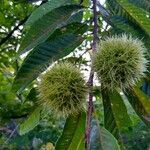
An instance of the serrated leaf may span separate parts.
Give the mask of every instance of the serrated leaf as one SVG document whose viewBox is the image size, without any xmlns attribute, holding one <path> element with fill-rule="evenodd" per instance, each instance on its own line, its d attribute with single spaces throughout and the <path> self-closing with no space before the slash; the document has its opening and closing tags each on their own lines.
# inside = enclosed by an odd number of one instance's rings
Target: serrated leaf
<svg viewBox="0 0 150 150">
<path fill-rule="evenodd" d="M 132 34 L 133 37 L 137 38 L 137 37 L 142 40 L 145 44 L 145 45 L 148 49 L 149 51 L 150 49 L 150 44 L 149 46 L 150 41 L 150 37 L 141 30 L 141 28 L 139 28 L 134 24 L 133 24 L 128 20 L 120 16 L 113 16 L 108 19 L 112 22 L 110 23 L 113 23 L 113 27 L 115 28 L 114 33 L 116 34 L 117 31 L 115 30 L 117 29 L 120 30 L 119 33 L 123 33 Z"/>
<path fill-rule="evenodd" d="M 29 25 L 29 27 L 35 22 L 39 19 L 43 17 L 43 16 L 51 11 L 56 8 L 67 5 L 76 4 L 72 1 L 74 0 L 51 0 L 45 3 L 39 7 L 34 11 L 33 12 L 28 19 L 25 25 L 25 27 L 26 29 Z"/>
<path fill-rule="evenodd" d="M 66 122 L 63 132 L 61 136 L 57 142 L 55 149 L 58 150 L 85 150 L 85 145 L 84 140 L 85 130 L 86 116 L 86 115 L 83 111 L 83 113 L 76 115 L 72 116 L 74 115 L 68 117 L 66 121 Z"/>
<path fill-rule="evenodd" d="M 43 43 L 57 28 L 61 28 L 61 27 L 66 25 L 73 12 L 75 12 L 83 7 L 76 5 L 70 5 L 68 6 L 64 6 L 57 8 L 46 14 L 41 18 L 34 22 L 31 27 L 30 27 L 23 40 L 21 44 L 19 49 L 19 53 L 23 53 L 33 48 L 41 43 Z"/>
<path fill-rule="evenodd" d="M 35 48 L 28 54 L 20 68 L 18 72 L 14 81 L 13 88 L 15 90 L 20 90 L 17 92 L 22 92 L 23 89 L 35 79 L 39 76 L 39 74 L 46 70 L 49 65 L 53 62 L 69 54 L 70 53 L 83 42 L 84 39 L 83 39 L 81 35 L 87 30 L 87 25 L 85 25 L 80 23 L 76 23 L 74 24 L 70 24 L 70 25 L 58 30 L 51 36 L 49 38 L 47 41 L 41 44 Z"/>
<path fill-rule="evenodd" d="M 150 44 L 149 46 L 150 41 L 150 37 L 146 34 L 143 31 L 140 27 L 137 27 L 137 25 L 133 23 L 128 19 L 124 18 L 122 15 L 118 15 L 114 14 L 112 17 L 107 10 L 103 8 L 101 9 L 103 10 L 100 9 L 101 14 L 106 22 L 112 26 L 114 28 L 110 29 L 111 35 L 115 34 L 119 34 L 123 33 L 130 34 L 134 37 L 137 38 L 137 37 L 143 41 L 145 45 L 148 49 L 149 52 L 150 49 Z"/>
<path fill-rule="evenodd" d="M 26 121 L 20 125 L 19 134 L 22 135 L 23 135 L 34 129 L 39 123 L 40 118 L 40 114 L 41 108 L 37 107 L 39 108 L 36 108 L 33 112 L 27 119 L 28 120 L 24 120 Z"/>
<path fill-rule="evenodd" d="M 150 25 L 149 27 L 150 22 L 150 18 L 147 17 L 147 13 L 142 9 L 141 9 L 138 7 L 128 2 L 130 1 L 126 0 L 107 0 L 107 1 L 111 7 L 112 7 L 114 12 L 119 15 L 122 16 L 136 24 L 144 31 L 145 31 L 146 34 L 150 36 Z"/>
</svg>

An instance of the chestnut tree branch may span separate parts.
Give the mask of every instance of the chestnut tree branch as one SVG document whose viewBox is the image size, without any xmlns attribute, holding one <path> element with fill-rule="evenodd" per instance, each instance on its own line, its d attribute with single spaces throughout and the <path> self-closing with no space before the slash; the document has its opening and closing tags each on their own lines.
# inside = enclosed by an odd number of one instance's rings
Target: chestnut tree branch
<svg viewBox="0 0 150 150">
<path fill-rule="evenodd" d="M 91 125 L 92 116 L 93 108 L 93 94 L 92 90 L 93 84 L 94 73 L 93 66 L 94 53 L 96 52 L 97 46 L 97 38 L 98 40 L 97 34 L 98 30 L 97 17 L 97 0 L 92 0 L 93 4 L 93 20 L 94 24 L 93 33 L 93 41 L 92 50 L 93 54 L 92 63 L 90 74 L 88 82 L 89 90 L 89 95 L 88 108 L 87 115 L 86 130 L 86 150 L 90 150 L 90 141 Z"/>
</svg>

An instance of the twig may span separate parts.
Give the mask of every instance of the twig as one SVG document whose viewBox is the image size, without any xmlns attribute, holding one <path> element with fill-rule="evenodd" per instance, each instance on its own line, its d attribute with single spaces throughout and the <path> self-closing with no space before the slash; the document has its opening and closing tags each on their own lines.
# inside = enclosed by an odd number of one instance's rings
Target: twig
<svg viewBox="0 0 150 150">
<path fill-rule="evenodd" d="M 92 91 L 93 83 L 94 74 L 93 65 L 93 59 L 94 57 L 92 59 L 92 65 L 90 73 L 90 76 L 88 81 L 89 89 L 89 96 L 88 109 L 87 116 L 86 131 L 86 150 L 90 150 L 90 140 L 91 124 L 92 117 L 93 107 L 93 95 Z M 94 15 L 93 20 L 94 24 L 93 35 L 93 43 L 92 47 L 93 55 L 93 57 L 95 52 L 96 52 L 97 46 L 97 38 L 98 40 L 97 35 L 98 30 L 97 19 L 97 10 L 96 6 L 97 4 L 97 0 L 92 0 L 93 4 L 93 17 Z"/>
<path fill-rule="evenodd" d="M 18 25 L 14 27 L 14 29 L 10 31 L 7 35 L 7 36 L 2 39 L 1 38 L 0 45 L 0 46 L 4 44 L 4 43 L 10 39 L 11 36 L 12 38 L 13 33 L 17 30 L 18 30 L 20 26 L 24 24 L 26 22 L 30 15 L 26 16 L 23 20 L 20 21 Z M 47 0 L 43 0 L 42 2 L 38 7 L 47 2 Z"/>
<path fill-rule="evenodd" d="M 15 133 L 17 130 L 19 125 L 16 126 L 16 127 L 12 132 L 9 137 L 5 142 L 6 145 Z"/>
<path fill-rule="evenodd" d="M 80 58 L 82 58 L 83 55 L 87 53 L 87 52 L 91 50 L 91 48 L 89 48 L 85 50 L 79 57 Z"/>
<path fill-rule="evenodd" d="M 8 39 L 9 41 L 9 39 L 13 34 L 16 30 L 18 30 L 20 26 L 24 24 L 28 18 L 28 16 L 21 21 L 20 22 L 17 26 L 15 26 L 13 30 L 9 32 L 7 36 L 3 38 L 0 42 L 0 46 L 4 44 Z"/>
</svg>

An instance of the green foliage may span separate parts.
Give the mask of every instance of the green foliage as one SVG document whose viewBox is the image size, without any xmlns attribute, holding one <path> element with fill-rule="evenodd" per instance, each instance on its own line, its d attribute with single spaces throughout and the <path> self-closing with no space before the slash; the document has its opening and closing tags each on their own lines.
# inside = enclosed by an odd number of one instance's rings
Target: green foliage
<svg viewBox="0 0 150 150">
<path fill-rule="evenodd" d="M 6 139 L 7 141 L 8 136 L 4 132 L 3 135 L 0 141 L 1 143 L 1 148 L 3 145 L 4 149 L 12 150 L 12 146 L 14 150 L 15 149 L 24 149 L 28 150 L 32 148 L 35 149 L 39 149 L 43 146 L 50 142 L 53 143 L 54 146 L 58 138 L 61 134 L 64 124 L 64 119 L 60 118 L 59 119 L 52 115 L 52 113 L 50 113 L 49 116 L 43 118 L 40 122 L 38 126 L 37 126 L 32 130 L 30 132 L 20 136 L 20 135 L 15 133 L 10 139 L 8 142 L 10 142 L 5 144 L 4 143 Z M 1 133 L 2 135 L 2 132 Z"/>
<path fill-rule="evenodd" d="M 19 134 L 22 135 L 29 132 L 29 131 L 33 129 L 39 124 L 40 118 L 40 114 L 41 108 L 39 107 L 37 108 L 33 111 L 33 112 L 24 123 L 23 122 L 20 126 Z"/>
<path fill-rule="evenodd" d="M 109 6 L 110 14 L 112 16 L 103 16 L 106 21 L 113 27 L 108 30 L 108 34 L 112 35 L 115 34 L 126 33 L 131 35 L 134 37 L 142 39 L 142 40 L 149 52 L 149 45 L 150 39 L 148 26 L 149 22 L 148 12 L 142 10 L 137 7 L 142 7 L 143 9 L 143 5 L 137 0 L 133 1 L 132 0 L 126 1 L 127 0 L 120 1 L 116 0 L 116 1 L 107 0 L 107 6 Z M 148 117 L 142 117 L 145 116 L 149 116 L 146 114 L 150 114 L 150 111 L 146 108 L 149 108 L 149 97 L 140 90 L 139 91 L 139 87 L 135 87 L 137 88 L 131 88 L 131 90 L 127 89 L 123 92 L 126 94 L 129 101 L 132 106 L 130 109 L 133 107 L 136 112 L 143 121 L 148 125 L 149 125 L 149 121 Z M 107 103 L 105 104 L 104 105 L 104 110 L 107 110 L 107 115 L 108 115 L 112 116 L 110 106 L 108 108 Z M 148 1 L 142 1 L 142 2 L 145 6 L 146 2 L 150 4 Z M 108 129 L 111 123 L 107 123 Z M 111 126 L 115 125 L 112 121 Z M 139 24 L 141 20 L 142 24 Z M 144 15 L 143 18 L 140 16 Z M 113 133 L 113 131 L 110 132 Z M 131 2 L 133 3 L 128 3 Z M 140 15 L 138 14 L 141 13 Z M 149 55 L 148 58 L 149 60 Z"/>
<path fill-rule="evenodd" d="M 35 79 L 37 78 L 39 74 L 47 69 L 48 65 L 49 65 L 54 61 L 58 60 L 58 59 L 63 57 L 69 54 L 70 53 L 78 46 L 83 42 L 83 38 L 78 34 L 84 32 L 87 28 L 87 26 L 83 24 L 79 23 L 75 23 L 60 29 L 59 29 L 52 34 L 47 41 L 41 44 L 35 48 L 28 54 L 19 70 L 15 79 L 14 86 L 14 90 L 18 90 L 20 87 L 20 92 L 30 83 Z M 76 28 L 73 27 L 76 25 Z M 29 66 L 30 64 L 30 68 Z"/>
<path fill-rule="evenodd" d="M 49 1 L 39 7 L 33 12 L 32 13 L 28 19 L 25 25 L 25 28 L 31 27 L 33 24 L 45 15 L 47 14 L 56 8 L 58 8 L 62 6 L 74 4 L 75 2 L 72 0 L 53 0 Z"/>
<path fill-rule="evenodd" d="M 116 150 L 120 150 L 117 140 L 115 139 L 113 135 L 109 134 L 111 133 L 109 132 L 104 128 L 101 129 L 101 135 L 102 133 L 101 137 L 103 141 L 102 140 L 102 144 L 103 150 L 111 150 L 109 149 Z"/>
<path fill-rule="evenodd" d="M 150 140 L 150 135 L 149 137 L 150 131 L 143 123 L 140 123 L 134 127 L 132 131 L 127 133 L 123 135 L 124 140 L 126 144 L 126 149 L 129 150 L 144 150 L 148 148 L 149 148 Z"/>
<path fill-rule="evenodd" d="M 63 6 L 59 8 L 57 8 L 49 12 L 36 21 L 32 25 L 28 30 L 21 44 L 19 51 L 22 53 L 27 51 L 33 48 L 46 40 L 56 29 L 61 27 L 67 24 L 67 22 L 69 19 L 72 13 L 75 13 L 73 12 L 77 11 L 83 7 L 75 5 L 71 5 L 69 6 Z M 36 25 L 36 29 L 35 27 Z M 50 19 L 47 19 L 48 18 Z"/>
<path fill-rule="evenodd" d="M 139 87 L 135 87 L 131 90 L 128 90 L 128 92 L 126 92 L 126 94 L 130 102 L 134 109 L 142 120 L 149 126 L 150 126 L 150 124 L 149 120 L 145 119 L 149 116 L 150 110 L 150 101 L 149 103 L 150 99 L 149 96 L 148 96 L 145 94 L 139 89 L 137 88 Z"/>
<path fill-rule="evenodd" d="M 129 0 L 130 2 L 139 7 L 149 12 L 150 12 L 150 4 L 149 0 Z"/>
<path fill-rule="evenodd" d="M 122 132 L 126 130 L 133 125 L 132 124 L 132 123 L 129 116 L 127 112 L 127 110 L 122 98 L 121 97 L 117 92 L 117 91 L 110 92 L 105 89 L 102 92 L 103 103 L 104 107 L 104 122 L 106 129 L 110 131 L 117 139 L 120 139 L 120 131 Z"/>
<path fill-rule="evenodd" d="M 129 34 L 132 34 L 132 36 L 139 37 L 145 44 L 149 51 L 150 47 L 149 48 L 150 37 L 147 35 L 149 35 L 149 31 L 145 33 L 144 31 L 143 33 L 143 28 L 139 26 L 138 27 L 136 23 L 135 24 L 133 20 L 135 20 L 130 16 L 129 15 L 129 14 L 124 15 L 124 13 L 120 13 L 115 9 L 118 5 L 117 5 L 116 1 L 111 1 L 109 0 L 107 1 L 111 7 L 109 8 L 117 11 L 113 11 L 114 13 L 109 19 L 107 18 L 108 19 L 107 22 L 109 21 L 109 23 L 111 22 L 112 27 L 113 25 L 113 29 L 116 35 L 116 33 L 121 33 L 123 32 L 123 33 L 125 32 Z M 141 20 L 143 23 L 143 25 L 147 24 L 146 22 L 150 22 L 149 21 L 149 17 L 146 17 L 146 21 L 142 21 L 141 19 L 137 18 L 135 18 Z M 134 1 L 134 5 L 136 2 L 137 6 L 139 4 L 141 7 L 141 4 L 137 2 L 136 1 L 136 0 Z M 122 6 L 119 7 L 120 12 L 124 11 L 122 10 L 124 9 L 120 7 Z M 135 6 L 131 3 L 127 2 L 125 3 L 132 5 L 130 6 Z M 148 16 L 147 12 L 145 10 L 145 16 Z M 139 11 L 139 8 L 135 9 L 140 12 L 139 13 L 141 13 L 141 11 Z M 138 14 L 133 12 L 135 16 L 136 15 Z M 145 2 L 143 1 L 142 1 L 143 3 Z M 132 12 L 132 9 L 131 10 Z M 136 21 L 137 22 L 139 21 Z"/>
<path fill-rule="evenodd" d="M 63 132 L 61 136 L 57 142 L 56 147 L 55 149 L 58 150 L 73 150 L 71 149 L 78 150 L 84 150 L 85 148 L 84 138 L 85 128 L 86 118 L 86 114 L 84 113 L 80 113 L 82 114 L 74 115 L 72 117 L 72 115 L 67 118 Z"/>
<path fill-rule="evenodd" d="M 1 0 L 0 4 L 0 78 L 1 82 L 0 87 L 0 141 L 1 149 L 15 150 L 30 149 L 48 149 L 53 144 L 58 149 L 81 149 L 85 149 L 85 142 L 84 137 L 85 133 L 86 115 L 85 113 L 69 116 L 65 122 L 65 118 L 59 117 L 58 119 L 55 111 L 50 112 L 50 109 L 37 108 L 39 92 L 35 90 L 37 85 L 37 79 L 41 73 L 47 69 L 51 65 L 57 61 L 60 63 L 66 60 L 80 68 L 86 75 L 91 61 L 87 57 L 87 53 L 90 53 L 93 36 L 93 14 L 90 0 L 43 0 L 41 4 L 33 3 L 39 0 Z M 131 88 L 126 88 L 121 97 L 118 91 L 108 91 L 98 86 L 93 93 L 95 97 L 93 115 L 97 115 L 96 120 L 96 125 L 92 125 L 90 141 L 91 141 L 91 150 L 103 149 L 114 150 L 119 150 L 119 147 L 129 150 L 144 150 L 149 148 L 149 141 L 150 136 L 148 128 L 149 124 L 149 113 L 150 115 L 149 97 L 150 93 L 149 88 L 143 91 L 143 81 L 149 85 L 149 73 L 147 72 L 145 76 L 146 80 L 142 80 L 139 85 Z M 149 0 L 106 0 L 106 9 L 97 2 L 98 8 L 98 38 L 101 40 L 108 36 L 125 33 L 130 34 L 135 38 L 141 39 L 148 51 L 145 55 L 149 62 L 150 42 L 150 21 L 149 12 L 150 4 Z M 20 56 L 19 55 L 28 51 L 30 53 Z M 23 57 L 27 54 L 26 58 L 22 61 Z M 20 125 L 20 130 L 17 130 L 18 125 Z M 114 137 L 118 138 L 118 144 Z M 19 135 L 18 131 L 23 134 Z M 148 63 L 148 71 L 150 66 Z M 20 91 L 17 93 L 13 91 Z M 106 21 L 106 27 L 104 21 Z M 143 122 L 147 125 L 146 127 Z M 107 130 L 103 128 L 104 126 Z"/>
<path fill-rule="evenodd" d="M 107 1 L 112 7 L 115 13 L 116 14 L 122 16 L 123 16 L 127 19 L 131 21 L 133 23 L 134 23 L 142 29 L 147 34 L 150 36 L 150 28 L 149 23 L 150 25 L 150 20 L 147 16 L 147 13 L 143 10 L 138 7 L 135 6 L 128 2 L 128 0 L 107 0 Z"/>
<path fill-rule="evenodd" d="M 102 128 L 98 126 L 96 121 L 93 120 L 92 122 L 91 137 L 91 145 L 90 149 L 93 150 L 111 150 L 109 149 L 114 150 L 120 150 L 120 149 L 119 145 L 117 141 L 114 137 L 109 131 L 104 128 Z"/>
<path fill-rule="evenodd" d="M 11 59 L 16 55 L 16 51 L 15 50 L 20 42 L 21 35 L 19 33 L 22 33 L 22 29 L 20 27 L 26 20 L 28 16 L 33 10 L 36 6 L 34 5 L 30 5 L 24 4 L 24 5 L 19 3 L 14 5 L 14 3 L 10 0 L 11 1 L 6 0 L 4 1 L 2 0 L 0 3 L 0 42 L 0 68 L 4 68 L 5 66 L 10 67 L 15 67 L 15 64 L 11 61 L 9 60 Z M 18 31 L 19 32 L 17 35 L 17 36 L 14 35 L 14 31 Z M 12 7 L 11 5 L 12 2 Z"/>
</svg>

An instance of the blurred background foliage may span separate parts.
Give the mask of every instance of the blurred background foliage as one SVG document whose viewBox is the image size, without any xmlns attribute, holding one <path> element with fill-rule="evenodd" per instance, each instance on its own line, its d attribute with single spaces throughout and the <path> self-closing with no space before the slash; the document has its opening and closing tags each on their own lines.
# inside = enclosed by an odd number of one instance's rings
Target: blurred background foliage
<svg viewBox="0 0 150 150">
<path fill-rule="evenodd" d="M 19 135 L 19 126 L 33 111 L 36 108 L 37 104 L 36 90 L 34 89 L 35 83 L 32 83 L 23 93 L 19 94 L 12 91 L 13 80 L 22 62 L 23 58 L 15 59 L 16 54 L 21 41 L 21 37 L 24 37 L 25 31 L 22 30 L 24 24 L 32 12 L 38 7 L 47 1 L 42 1 L 42 3 L 31 3 L 37 0 L 32 0 L 28 1 L 24 0 L 0 0 L 0 149 L 17 150 L 35 150 L 39 149 L 44 150 L 51 150 L 55 144 L 62 132 L 65 122 L 65 118 L 57 116 L 57 115 L 50 112 L 40 118 L 40 122 L 34 129 L 27 133 L 23 135 Z M 146 150 L 150 149 L 150 131 L 136 114 L 127 101 L 125 100 L 128 111 L 133 124 L 133 125 L 121 134 L 121 135 L 126 146 L 128 150 Z M 131 20 L 127 22 L 127 18 L 123 18 L 115 14 L 114 10 L 120 9 L 118 8 L 114 9 L 111 7 L 108 12 L 99 4 L 99 10 L 101 11 L 99 17 L 99 27 L 102 29 L 98 31 L 101 38 L 114 32 L 118 32 L 122 33 L 122 28 L 129 29 L 128 23 L 131 25 Z M 87 53 L 86 49 L 91 50 L 90 44 L 92 39 L 91 33 L 92 25 L 93 24 L 89 23 L 89 32 L 86 37 L 88 42 L 83 43 L 78 49 L 78 53 L 74 52 L 70 57 L 64 58 L 71 62 L 82 66 L 82 68 L 85 72 L 89 69 L 88 65 L 89 59 L 83 55 Z M 94 100 L 95 110 L 94 118 L 98 118 L 100 126 L 104 126 L 104 116 L 103 111 L 102 98 L 99 91 L 96 86 L 94 89 L 95 102 Z M 140 5 L 135 5 L 145 8 L 149 14 L 150 2 L 146 0 L 144 4 L 141 0 L 138 0 Z M 84 14 L 83 20 L 91 20 L 91 11 L 87 10 Z M 141 88 L 145 93 L 149 94 L 150 92 L 149 84 L 146 83 Z M 92 136 L 96 136 L 97 131 L 93 122 L 92 129 Z M 91 150 L 99 150 L 98 146 L 95 148 L 93 143 Z M 108 16 L 111 11 L 113 12 L 110 20 L 108 21 Z M 84 4 L 90 5 L 87 0 Z M 112 29 L 108 23 L 115 27 Z M 131 27 L 136 28 L 136 23 Z M 147 39 L 147 35 L 145 35 L 145 39 Z M 107 5 L 108 9 L 111 6 Z M 132 0 L 129 2 L 134 3 Z M 147 3 L 148 5 L 144 5 Z"/>
</svg>

